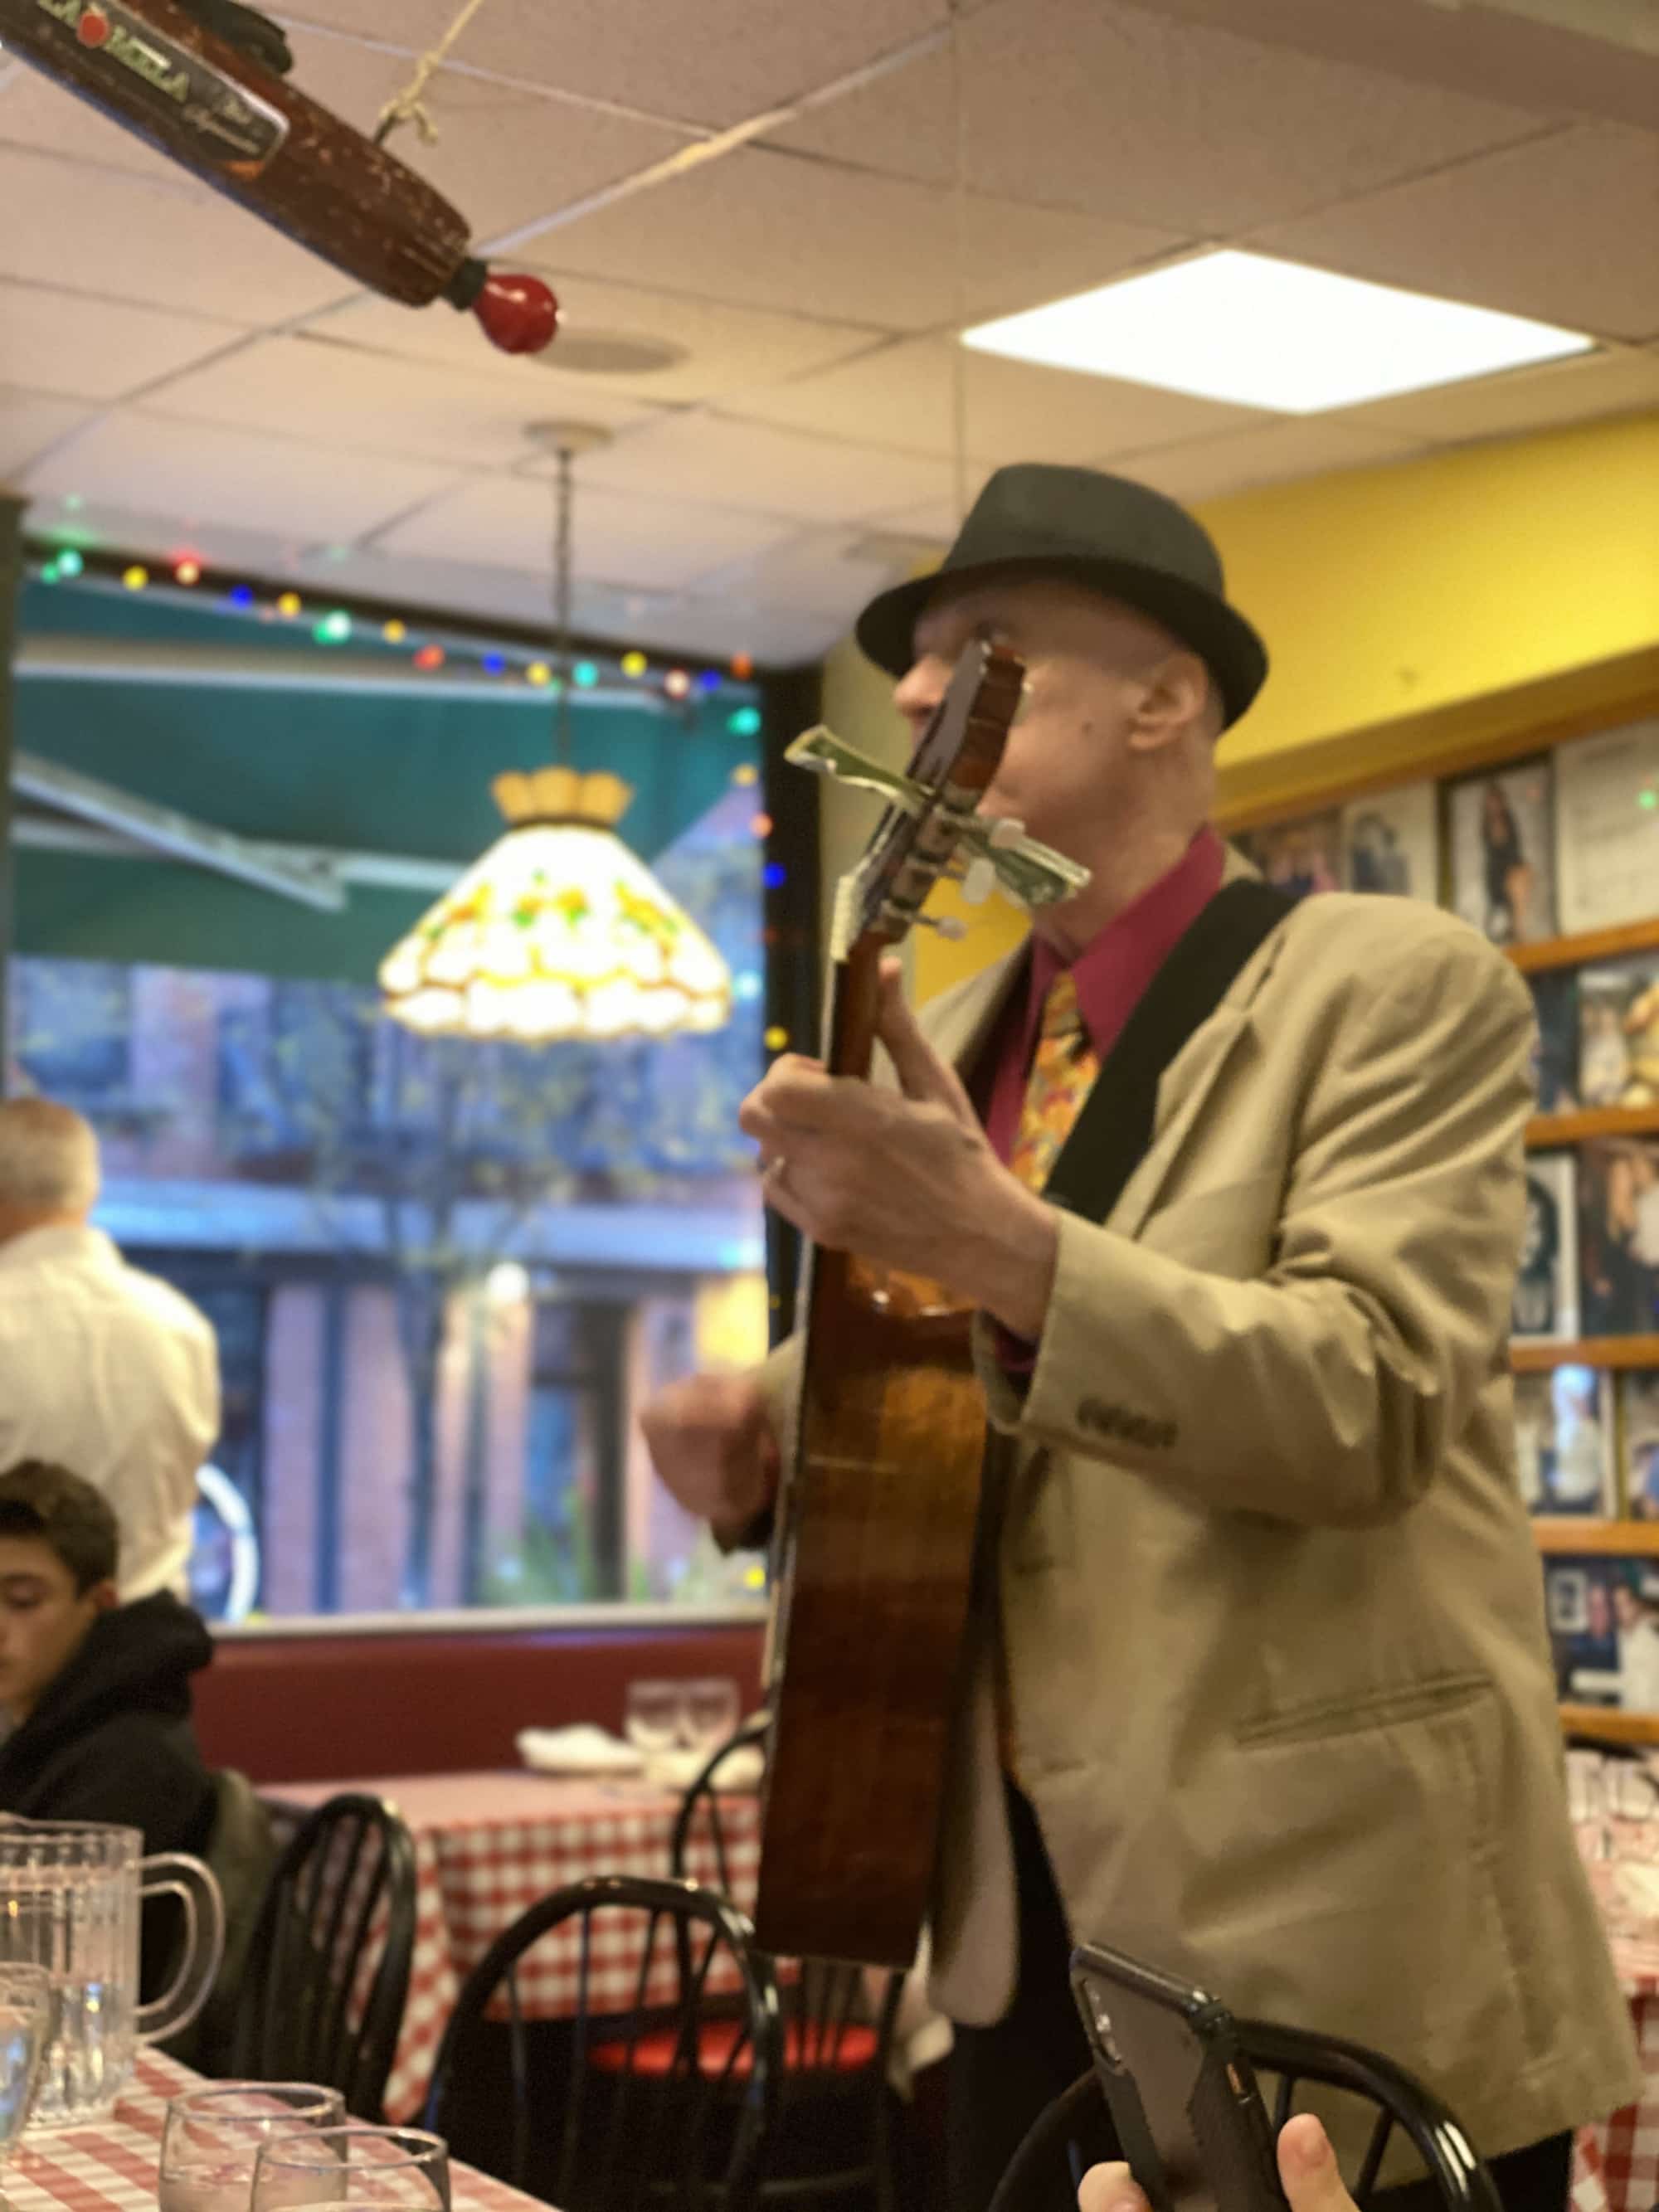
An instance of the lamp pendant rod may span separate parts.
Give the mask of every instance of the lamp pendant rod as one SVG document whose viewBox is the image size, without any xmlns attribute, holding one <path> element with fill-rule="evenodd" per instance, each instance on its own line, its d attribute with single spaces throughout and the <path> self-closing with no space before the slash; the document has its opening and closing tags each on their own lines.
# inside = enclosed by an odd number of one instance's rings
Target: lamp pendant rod
<svg viewBox="0 0 1659 2212">
<path fill-rule="evenodd" d="M 556 635 L 553 659 L 556 689 L 556 757 L 560 766 L 571 765 L 569 692 L 571 681 L 572 589 L 571 574 L 571 514 L 573 496 L 574 450 L 568 443 L 561 442 L 556 450 L 556 531 L 554 553 Z"/>
</svg>

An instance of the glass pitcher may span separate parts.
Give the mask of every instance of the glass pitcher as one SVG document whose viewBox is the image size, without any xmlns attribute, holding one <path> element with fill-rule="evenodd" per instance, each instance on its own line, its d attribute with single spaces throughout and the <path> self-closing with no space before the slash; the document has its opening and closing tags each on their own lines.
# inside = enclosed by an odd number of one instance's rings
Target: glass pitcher
<svg viewBox="0 0 1659 2212">
<path fill-rule="evenodd" d="M 28 1820 L 15 1816 L 0 1820 L 0 1962 L 33 1963 L 46 1968 L 52 1981 L 51 2019 L 30 2125 L 52 2129 L 84 2124 L 109 2112 L 131 2075 L 137 2044 L 172 2034 L 192 2020 L 214 1985 L 223 1949 L 223 1908 L 218 1885 L 210 1869 L 198 1859 L 175 1852 L 145 1857 L 139 1830 L 98 1823 Z M 148 2004 L 138 2002 L 141 1902 L 164 1894 L 180 1900 L 184 1928 L 180 1961 L 169 1987 Z"/>
</svg>

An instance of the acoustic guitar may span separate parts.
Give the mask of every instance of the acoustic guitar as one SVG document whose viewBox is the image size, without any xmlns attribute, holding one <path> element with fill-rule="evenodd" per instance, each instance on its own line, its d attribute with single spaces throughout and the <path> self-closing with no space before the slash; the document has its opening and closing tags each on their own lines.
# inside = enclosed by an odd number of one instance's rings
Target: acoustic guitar
<svg viewBox="0 0 1659 2212">
<path fill-rule="evenodd" d="M 771 1953 L 905 1968 L 914 1959 L 932 1885 L 945 1755 L 970 1593 L 986 1415 L 969 1351 L 970 1310 L 942 1286 L 869 1266 L 853 1255 L 820 1249 L 809 1255 L 804 1375 L 793 1474 L 781 1504 L 773 1564 L 774 1608 L 768 1670 L 770 1723 L 756 1923 L 760 1945 Z M 980 819 L 975 811 L 995 774 L 1021 696 L 1024 667 L 1011 653 L 977 641 L 965 651 L 941 704 L 902 776 L 878 768 L 820 729 L 795 741 L 790 759 L 883 790 L 890 803 L 862 860 L 837 889 L 825 1065 L 834 1075 L 869 1077 L 883 954 L 906 937 L 939 875 L 994 872 L 1028 905 L 1068 894 L 1087 873 L 1024 836 L 1019 824 Z"/>
</svg>

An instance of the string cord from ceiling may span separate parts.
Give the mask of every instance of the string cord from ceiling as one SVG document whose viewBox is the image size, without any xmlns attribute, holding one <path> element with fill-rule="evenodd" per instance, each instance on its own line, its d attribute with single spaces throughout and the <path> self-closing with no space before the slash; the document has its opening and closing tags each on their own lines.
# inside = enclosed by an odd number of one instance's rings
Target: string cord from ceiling
<svg viewBox="0 0 1659 2212">
<path fill-rule="evenodd" d="M 951 369 L 953 491 L 957 526 L 965 519 L 968 508 L 967 394 L 967 349 L 962 340 L 968 320 L 967 294 L 968 210 L 967 207 L 968 128 L 961 28 L 963 0 L 949 0 L 949 38 L 953 136 L 954 319 Z"/>
<path fill-rule="evenodd" d="M 558 764 L 570 766 L 570 706 L 572 630 L 572 518 L 574 451 L 571 444 L 561 441 L 556 450 L 556 501 L 553 555 L 555 631 L 552 660 L 556 691 L 555 752 Z"/>
<path fill-rule="evenodd" d="M 412 122 L 422 143 L 431 145 L 437 142 L 439 132 L 424 102 L 424 94 L 430 81 L 483 3 L 483 0 L 465 0 L 459 12 L 446 34 L 421 57 L 410 82 L 382 108 L 374 136 L 376 144 L 384 144 L 395 129 Z"/>
</svg>

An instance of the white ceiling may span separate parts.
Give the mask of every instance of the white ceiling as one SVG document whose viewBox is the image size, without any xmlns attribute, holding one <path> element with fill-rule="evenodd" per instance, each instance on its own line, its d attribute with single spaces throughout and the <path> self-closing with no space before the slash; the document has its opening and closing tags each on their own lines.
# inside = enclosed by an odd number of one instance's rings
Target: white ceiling
<svg viewBox="0 0 1659 2212">
<path fill-rule="evenodd" d="M 1190 499 L 1607 414 L 1659 409 L 1659 48 L 1627 0 L 968 0 L 952 63 L 948 0 L 487 0 L 427 94 L 441 139 L 397 149 L 462 209 L 477 239 L 552 276 L 570 330 L 665 340 L 683 356 L 665 371 L 597 375 L 494 355 L 468 318 L 395 307 L 352 285 L 18 64 L 0 68 L 0 478 L 29 495 L 37 527 L 69 522 L 151 555 L 185 543 L 212 559 L 392 599 L 533 621 L 547 608 L 551 494 L 523 426 L 559 415 L 605 424 L 614 441 L 577 464 L 578 619 L 629 641 L 786 662 L 818 654 L 920 540 L 946 539 L 956 520 L 955 410 L 960 380 L 969 495 L 996 464 L 1024 457 L 1112 465 Z M 1601 348 L 1581 361 L 1304 420 L 970 355 L 951 341 L 961 320 L 1033 305 L 1164 256 L 1224 240 L 1589 330 Z M 458 0 L 304 0 L 289 25 L 301 87 L 368 130 Z"/>
</svg>

